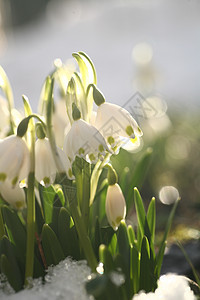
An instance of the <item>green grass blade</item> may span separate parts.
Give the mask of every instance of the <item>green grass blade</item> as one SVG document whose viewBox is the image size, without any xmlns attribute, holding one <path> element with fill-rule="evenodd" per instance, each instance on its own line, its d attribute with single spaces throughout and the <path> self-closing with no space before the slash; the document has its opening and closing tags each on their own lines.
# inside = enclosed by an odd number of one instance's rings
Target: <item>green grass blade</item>
<svg viewBox="0 0 200 300">
<path fill-rule="evenodd" d="M 138 221 L 138 225 L 141 233 L 142 235 L 143 236 L 145 232 L 145 226 L 146 214 L 142 199 L 140 194 L 137 188 L 134 188 L 134 199 L 136 211 Z"/>
<path fill-rule="evenodd" d="M 154 269 L 152 268 L 152 264 L 150 252 L 150 246 L 148 240 L 146 236 L 144 236 L 142 242 L 141 252 L 140 269 L 140 288 L 138 289 L 148 292 L 152 291 L 154 289 L 156 278 L 155 280 L 154 273 Z"/>
<path fill-rule="evenodd" d="M 54 265 L 58 264 L 59 262 L 65 258 L 63 251 L 59 242 L 53 230 L 46 224 L 43 226 L 42 235 L 42 245 L 44 252 L 45 258 L 48 266 L 53 264 Z"/>
<path fill-rule="evenodd" d="M 152 148 L 148 148 L 139 161 L 135 167 L 135 169 L 133 173 L 130 181 L 129 192 L 126 198 L 127 200 L 127 210 L 129 211 L 130 207 L 131 209 L 134 193 L 134 187 L 136 187 L 139 189 L 141 188 L 147 173 L 151 163 L 152 157 L 152 152 L 153 154 Z"/>
<path fill-rule="evenodd" d="M 155 202 L 155 198 L 153 197 L 149 205 L 147 213 L 147 219 L 149 227 L 150 232 L 151 234 L 151 238 L 152 244 L 154 244 L 155 236 L 156 217 L 156 211 Z"/>
<path fill-rule="evenodd" d="M 167 237 L 170 230 L 171 226 L 175 213 L 176 209 L 180 199 L 178 199 L 174 204 L 170 213 L 169 217 L 167 221 L 167 223 L 164 234 L 159 251 L 157 257 L 157 271 L 158 277 L 159 277 L 161 269 L 163 259 L 166 243 Z"/>
<path fill-rule="evenodd" d="M 193 266 L 192 262 L 189 257 L 183 246 L 180 242 L 177 242 L 177 244 L 181 250 L 185 257 L 185 258 L 190 266 L 192 270 L 194 277 L 198 285 L 200 286 L 200 279 L 195 268 L 194 269 L 194 264 Z"/>
</svg>

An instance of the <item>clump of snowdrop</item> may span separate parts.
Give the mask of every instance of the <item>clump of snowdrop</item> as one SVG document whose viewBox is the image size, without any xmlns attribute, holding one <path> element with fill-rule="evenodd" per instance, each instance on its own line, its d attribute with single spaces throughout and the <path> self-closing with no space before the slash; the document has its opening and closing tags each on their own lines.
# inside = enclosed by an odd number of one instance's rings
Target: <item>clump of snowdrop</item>
<svg viewBox="0 0 200 300">
<path fill-rule="evenodd" d="M 195 300 L 196 298 L 193 292 L 190 288 L 186 277 L 177 275 L 175 274 L 168 274 L 161 276 L 159 280 L 158 281 L 158 286 L 154 293 L 151 292 L 146 294 L 142 291 L 138 294 L 133 297 L 133 300 L 178 300 Z"/>
</svg>

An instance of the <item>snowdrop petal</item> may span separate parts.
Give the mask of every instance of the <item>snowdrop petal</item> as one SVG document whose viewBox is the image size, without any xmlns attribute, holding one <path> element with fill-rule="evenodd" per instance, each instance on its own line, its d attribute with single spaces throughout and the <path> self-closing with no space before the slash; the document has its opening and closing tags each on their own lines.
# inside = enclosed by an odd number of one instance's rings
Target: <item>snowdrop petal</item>
<svg viewBox="0 0 200 300">
<path fill-rule="evenodd" d="M 103 137 L 96 128 L 88 123 L 81 119 L 74 121 L 69 132 L 68 133 L 65 139 L 64 146 L 64 150 L 67 155 L 72 162 L 75 158 L 77 156 L 86 158 L 89 162 L 95 162 L 98 158 L 99 153 L 104 155 L 106 150 L 108 150 L 108 148 L 104 138 Z"/>
<path fill-rule="evenodd" d="M 69 179 L 74 180 L 75 178 L 72 173 L 72 167 L 70 162 L 65 152 L 59 148 L 57 148 L 58 153 L 61 160 L 63 166 L 63 170 L 61 171 L 66 172 L 67 175 Z"/>
<path fill-rule="evenodd" d="M 121 190 L 120 186 L 117 183 L 113 185 L 109 185 L 107 192 L 106 201 L 106 213 L 109 224 L 113 227 L 114 230 L 117 230 L 118 227 L 122 219 L 123 220 L 125 218 L 126 214 L 126 204 L 125 199 Z"/>
<path fill-rule="evenodd" d="M 0 193 L 4 200 L 16 209 L 23 209 L 25 206 L 26 208 L 25 194 L 23 189 L 19 187 L 18 183 L 14 188 L 10 181 L 6 180 L 5 182 L 0 185 Z"/>
<path fill-rule="evenodd" d="M 128 138 L 135 139 L 136 135 L 138 137 L 142 137 L 142 132 L 140 128 L 137 123 L 128 111 L 121 107 L 117 105 L 105 102 L 99 106 L 97 110 L 97 114 L 95 123 L 95 127 L 99 130 L 106 140 L 109 145 L 110 145 L 111 149 L 122 146 L 122 138 Z"/>
<path fill-rule="evenodd" d="M 38 139 L 35 144 L 35 176 L 37 180 L 38 181 L 43 185 L 48 186 L 54 182 L 56 175 L 56 167 L 51 150 L 50 144 L 48 138 L 43 138 L 45 139 Z"/>
<path fill-rule="evenodd" d="M 23 179 L 28 175 L 30 162 L 29 151 L 27 146 L 25 142 L 22 138 L 17 136 L 12 135 L 0 141 L 0 182 L 5 180 L 7 178 L 11 181 L 12 181 L 13 186 L 19 181 Z"/>
<path fill-rule="evenodd" d="M 141 150 L 142 143 L 141 145 L 141 140 L 140 138 L 136 136 L 134 139 L 128 139 L 124 138 L 123 141 L 122 148 L 130 152 L 137 152 L 140 148 Z"/>
</svg>

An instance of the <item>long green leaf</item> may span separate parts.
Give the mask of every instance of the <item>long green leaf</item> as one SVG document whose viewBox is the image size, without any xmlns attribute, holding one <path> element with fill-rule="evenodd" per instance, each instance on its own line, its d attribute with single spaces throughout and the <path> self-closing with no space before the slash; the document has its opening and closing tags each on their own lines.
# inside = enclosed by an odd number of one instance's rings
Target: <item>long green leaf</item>
<svg viewBox="0 0 200 300">
<path fill-rule="evenodd" d="M 140 265 L 140 254 L 135 246 L 131 246 L 130 257 L 130 277 L 132 284 L 133 293 L 136 294 L 139 290 L 139 283 Z"/>
<path fill-rule="evenodd" d="M 99 168 L 101 164 L 101 163 L 100 159 L 96 164 L 94 169 L 93 170 L 91 177 L 90 184 L 90 204 L 91 206 L 93 202 L 95 197 L 97 187 L 99 178 L 102 172 L 102 170 L 103 169 Z"/>
<path fill-rule="evenodd" d="M 3 237 L 0 242 L 0 252 L 1 262 L 0 260 L 1 266 L 1 272 L 5 274 L 11 286 L 12 286 L 15 291 L 19 291 L 23 286 L 23 276 L 18 265 L 16 257 L 16 253 L 14 245 L 9 241 L 7 237 Z"/>
<path fill-rule="evenodd" d="M 74 259 L 79 260 L 80 258 L 80 250 L 77 233 L 74 224 L 72 227 L 71 224 L 71 218 L 66 208 L 61 207 L 59 215 L 58 218 L 58 239 L 60 243 L 63 250 L 65 256 L 70 256 Z"/>
<path fill-rule="evenodd" d="M 112 256 L 110 252 L 107 247 L 108 246 L 102 245 L 100 245 L 99 250 L 99 258 L 100 262 L 102 262 L 104 266 L 104 273 L 108 273 L 107 274 L 113 271 L 114 268 L 114 264 Z"/>
<path fill-rule="evenodd" d="M 56 192 L 53 186 L 52 185 L 46 188 L 44 186 L 40 185 L 39 186 L 39 190 L 41 202 L 44 214 L 45 223 L 50 224 L 52 221 L 53 214 L 53 210 L 54 200 L 56 196 Z"/>
<path fill-rule="evenodd" d="M 147 213 L 147 219 L 149 227 L 149 228 L 151 235 L 151 240 L 152 244 L 154 244 L 155 236 L 156 217 L 156 211 L 155 202 L 155 198 L 153 197 L 149 205 Z"/>
<path fill-rule="evenodd" d="M 149 292 L 155 289 L 156 285 L 157 277 L 154 276 L 154 266 L 151 259 L 150 248 L 150 246 L 148 240 L 146 236 L 144 236 L 142 242 L 141 252 L 140 267 L 140 290 L 145 290 L 143 291 Z"/>
<path fill-rule="evenodd" d="M 9 240 L 15 245 L 17 257 L 20 263 L 20 266 L 24 272 L 25 255 L 26 251 L 26 231 L 24 226 L 18 216 L 16 212 L 17 211 L 12 210 L 6 206 L 2 206 L 2 213 L 4 221 L 6 225 L 6 229 L 8 234 Z"/>
<path fill-rule="evenodd" d="M 137 188 L 134 188 L 134 199 L 136 211 L 138 221 L 138 225 L 142 235 L 143 236 L 145 232 L 145 226 L 146 214 L 142 199 L 140 194 Z"/>
<path fill-rule="evenodd" d="M 174 204 L 169 216 L 165 230 L 164 234 L 159 250 L 157 257 L 157 271 L 158 277 L 159 277 L 161 269 L 164 253 L 165 248 L 166 244 L 167 237 L 170 230 L 171 226 L 175 213 L 176 209 L 180 199 L 178 199 Z"/>
<path fill-rule="evenodd" d="M 42 245 L 47 264 L 49 266 L 53 264 L 54 265 L 58 264 L 59 262 L 65 258 L 63 251 L 59 242 L 53 230 L 46 224 L 43 226 L 42 235 Z"/>
<path fill-rule="evenodd" d="M 152 158 L 152 152 L 153 154 L 152 148 L 148 148 L 136 165 L 135 168 L 135 169 L 130 180 L 130 183 L 128 195 L 126 199 L 127 199 L 127 202 L 128 212 L 132 205 L 134 191 L 133 188 L 136 187 L 139 189 L 141 188 L 145 178 L 150 166 Z"/>
<path fill-rule="evenodd" d="M 191 260 L 188 255 L 183 246 L 180 242 L 177 242 L 177 244 L 181 250 L 186 259 L 192 270 L 195 280 L 197 283 L 200 288 L 200 279 L 194 266 Z"/>
</svg>

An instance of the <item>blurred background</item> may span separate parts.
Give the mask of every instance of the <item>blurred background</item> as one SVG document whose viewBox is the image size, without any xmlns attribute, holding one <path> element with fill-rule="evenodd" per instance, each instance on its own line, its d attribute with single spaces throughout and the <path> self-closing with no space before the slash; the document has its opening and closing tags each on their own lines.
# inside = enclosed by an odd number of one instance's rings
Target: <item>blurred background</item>
<svg viewBox="0 0 200 300">
<path fill-rule="evenodd" d="M 199 237 L 200 219 L 200 117 L 200 62 L 199 58 L 200 48 L 200 2 L 196 0 L 128 0 L 124 1 L 66 0 L 0 0 L 0 62 L 9 77 L 13 90 L 16 107 L 20 109 L 22 105 L 21 94 L 27 95 L 34 110 L 37 111 L 37 105 L 42 85 L 48 73 L 52 71 L 54 59 L 59 58 L 64 62 L 69 61 L 72 52 L 83 51 L 90 56 L 96 67 L 98 79 L 98 86 L 103 92 L 107 101 L 119 104 L 129 110 L 140 124 L 144 132 L 143 148 L 138 153 L 125 155 L 123 149 L 119 154 L 121 158 L 119 165 L 114 158 L 113 162 L 120 173 L 127 167 L 131 170 L 146 150 L 147 147 L 152 147 L 153 151 L 151 165 L 148 174 L 142 187 L 142 194 L 148 201 L 152 195 L 158 197 L 160 188 L 165 185 L 171 185 L 177 188 L 182 198 L 176 218 L 176 222 L 181 234 Z M 160 225 L 164 224 L 169 210 L 158 203 L 160 210 Z"/>
</svg>

